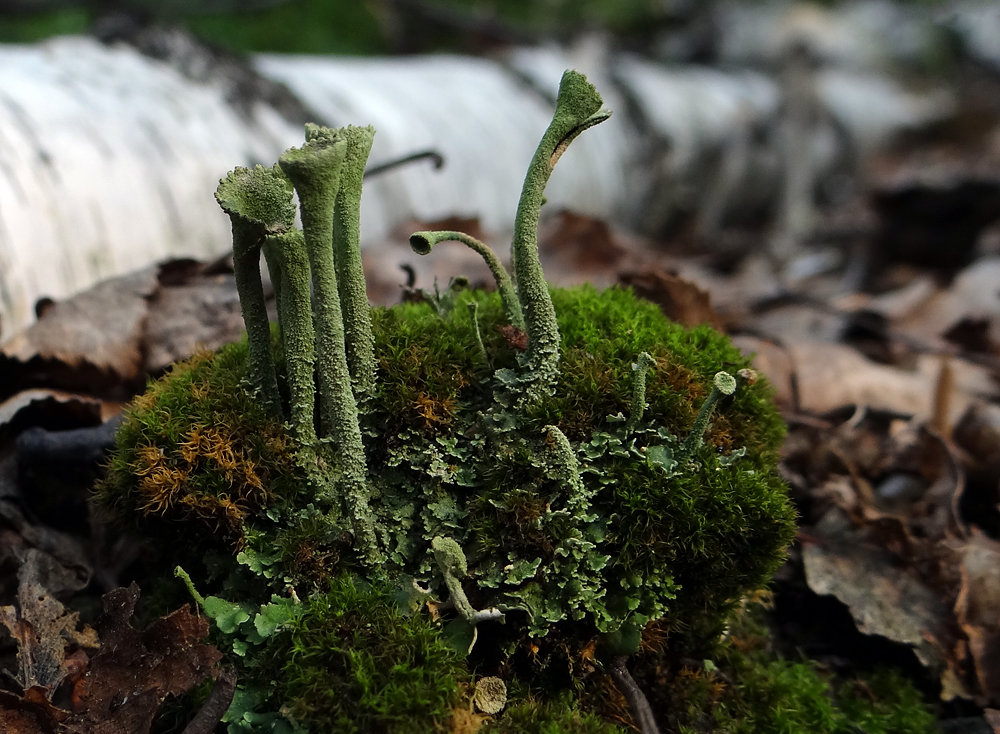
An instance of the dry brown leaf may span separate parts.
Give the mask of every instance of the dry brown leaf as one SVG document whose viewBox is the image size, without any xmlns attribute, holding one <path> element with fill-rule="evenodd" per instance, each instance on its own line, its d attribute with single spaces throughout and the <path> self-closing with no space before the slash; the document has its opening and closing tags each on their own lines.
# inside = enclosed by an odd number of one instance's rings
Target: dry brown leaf
<svg viewBox="0 0 1000 734">
<path fill-rule="evenodd" d="M 1000 542 L 990 538 L 973 526 L 969 537 L 958 551 L 960 562 L 961 586 L 955 604 L 955 613 L 958 622 L 969 641 L 969 652 L 972 658 L 979 687 L 979 699 L 981 703 L 1000 705 Z"/>
<path fill-rule="evenodd" d="M 986 721 L 992 729 L 995 734 L 1000 734 L 1000 710 L 990 708 L 984 709 L 984 717 Z"/>
<path fill-rule="evenodd" d="M 158 288 L 156 268 L 147 268 L 135 273 L 106 281 L 85 292 L 51 306 L 34 325 L 15 335 L 0 348 L 0 382 L 40 384 L 64 389 L 114 387 L 138 380 L 143 365 L 142 334 L 147 312 L 147 300 Z"/>
<path fill-rule="evenodd" d="M 181 695 L 215 674 L 222 653 L 204 642 L 209 630 L 208 620 L 193 614 L 187 606 L 159 619 L 142 631 L 132 627 L 131 620 L 139 594 L 138 586 L 133 583 L 129 588 L 114 589 L 103 597 L 104 614 L 97 624 L 102 640 L 101 650 L 91 661 L 87 674 L 75 687 L 74 695 L 78 708 L 67 721 L 67 726 L 96 734 L 142 734 L 149 731 L 153 719 L 165 697 Z"/>
<path fill-rule="evenodd" d="M 799 407 L 800 411 L 822 414 L 848 406 L 860 406 L 899 415 L 928 419 L 935 413 L 935 397 L 938 380 L 937 372 L 913 372 L 876 363 L 864 357 L 851 347 L 825 342 L 799 341 L 787 345 L 788 353 L 794 365 L 798 388 Z M 949 424 L 953 425 L 967 408 L 979 398 L 956 384 L 947 412 Z"/>
<path fill-rule="evenodd" d="M 650 266 L 640 270 L 623 272 L 619 279 L 622 284 L 632 287 L 636 294 L 657 304 L 668 318 L 687 327 L 708 324 L 720 330 L 723 328 L 722 320 L 712 307 L 709 293 L 693 282 L 657 266 Z"/>
<path fill-rule="evenodd" d="M 788 412 L 794 409 L 797 402 L 794 381 L 794 366 L 785 348 L 773 341 L 748 335 L 736 335 L 732 340 L 744 355 L 752 357 L 753 367 L 764 375 L 775 389 L 775 399 L 782 410 Z"/>
<path fill-rule="evenodd" d="M 78 589 L 87 583 L 68 582 L 70 574 L 45 553 L 30 548 L 26 553 L 18 573 L 19 584 L 16 605 L 0 607 L 0 620 L 18 645 L 18 682 L 24 690 L 35 688 L 43 690 L 51 697 L 67 675 L 73 672 L 74 663 L 67 664 L 67 652 L 72 649 L 98 647 L 98 639 L 94 630 L 87 626 L 78 631 L 79 613 L 69 611 L 51 595 L 48 587 L 53 586 L 54 577 L 61 577 L 60 585 Z"/>
<path fill-rule="evenodd" d="M 96 425 L 102 422 L 119 410 L 118 403 L 109 403 L 90 396 L 44 388 L 33 388 L 16 393 L 0 403 L 0 432 L 16 432 L 22 425 L 43 425 L 72 427 Z"/>
<path fill-rule="evenodd" d="M 977 260 L 962 271 L 947 288 L 943 288 L 932 294 L 924 293 L 922 299 L 905 311 L 892 314 L 896 317 L 891 323 L 893 330 L 927 340 L 943 339 L 948 332 L 964 320 L 971 318 L 984 320 L 985 324 L 985 335 L 991 345 L 1000 345 L 1000 300 L 996 285 L 1000 280 L 1000 257 L 990 257 Z"/>
<path fill-rule="evenodd" d="M 928 586 L 913 569 L 901 564 L 898 559 L 849 523 L 840 511 L 830 511 L 809 534 L 819 542 L 803 544 L 802 555 L 808 585 L 817 594 L 834 596 L 847 606 L 859 631 L 865 634 L 878 635 L 910 647 L 921 662 L 938 676 L 945 671 L 947 661 L 943 652 L 948 647 L 939 641 L 947 639 L 947 629 L 951 616 L 939 593 Z"/>
<path fill-rule="evenodd" d="M 637 243 L 619 231 L 614 229 L 604 220 L 580 214 L 567 210 L 562 210 L 543 218 L 539 228 L 539 252 L 546 279 L 555 284 L 565 286 L 588 282 L 599 288 L 607 287 L 614 284 L 618 278 L 617 274 L 632 250 L 638 247 Z"/>
<path fill-rule="evenodd" d="M 188 271 L 172 275 L 172 282 L 163 285 L 149 300 L 149 314 L 145 327 L 144 345 L 146 353 L 143 370 L 155 375 L 174 362 L 188 357 L 201 348 L 214 350 L 225 344 L 239 339 L 245 328 L 234 277 L 228 272 L 219 273 L 194 262 Z M 166 277 L 161 270 L 161 284 Z"/>
</svg>

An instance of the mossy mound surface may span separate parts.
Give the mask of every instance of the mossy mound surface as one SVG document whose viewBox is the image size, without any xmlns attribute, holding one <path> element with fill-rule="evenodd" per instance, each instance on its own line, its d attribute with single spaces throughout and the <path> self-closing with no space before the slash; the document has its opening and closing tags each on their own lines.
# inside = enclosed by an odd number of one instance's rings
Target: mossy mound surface
<svg viewBox="0 0 1000 734">
<path fill-rule="evenodd" d="M 552 290 L 562 340 L 558 382 L 553 393 L 531 404 L 505 406 L 506 380 L 522 358 L 521 335 L 506 324 L 500 299 L 492 293 L 464 292 L 372 312 L 379 379 L 374 394 L 360 406 L 369 477 L 371 513 L 383 560 L 375 567 L 356 551 L 348 512 L 318 508 L 315 466 L 335 465 L 335 445 L 296 449 L 285 428 L 245 388 L 247 344 L 235 344 L 178 364 L 131 406 L 98 501 L 169 545 L 201 589 L 250 606 L 291 585 L 306 600 L 346 573 L 408 591 L 411 609 L 455 599 L 432 548 L 434 538 L 452 540 L 464 553 L 459 589 L 472 607 L 503 612 L 505 624 L 492 623 L 478 652 L 494 668 L 525 648 L 580 660 L 635 651 L 650 621 L 677 633 L 714 635 L 739 596 L 768 582 L 794 532 L 794 513 L 774 468 L 783 430 L 765 380 L 740 385 L 735 395 L 719 402 L 703 440 L 691 442 L 690 432 L 720 370 L 733 373 L 749 365 L 727 338 L 709 328 L 683 329 L 627 290 Z M 477 630 L 453 612 L 442 611 L 446 635 L 457 648 L 472 646 Z M 643 410 L 635 403 L 637 362 L 641 353 L 650 355 Z M 274 342 L 280 383 L 282 363 L 278 339 Z"/>
<path fill-rule="evenodd" d="M 516 361 L 519 352 L 503 329 L 500 302 L 493 294 L 462 293 L 444 313 L 424 302 L 375 311 L 374 327 L 379 365 L 379 389 L 363 414 L 376 523 L 387 557 L 380 571 L 426 578 L 436 585 L 430 540 L 439 535 L 455 539 L 467 555 L 471 601 L 527 612 L 534 635 L 565 619 L 585 619 L 602 633 L 630 624 L 637 629 L 660 616 L 716 613 L 746 590 L 763 584 L 775 568 L 793 531 L 794 515 L 773 466 L 783 429 L 763 382 L 745 388 L 719 409 L 702 446 L 689 457 L 680 456 L 680 446 L 719 369 L 740 370 L 747 362 L 725 337 L 707 328 L 684 330 L 627 291 L 584 288 L 553 292 L 563 338 L 559 383 L 554 394 L 521 415 L 484 413 L 502 386 L 493 374 Z M 186 522 L 168 529 L 204 539 L 206 528 L 238 549 L 274 557 L 284 576 L 322 584 L 330 572 L 360 563 L 350 555 L 350 530 L 321 522 L 309 509 L 308 483 L 285 432 L 242 387 L 246 346 L 234 345 L 178 365 L 132 406 L 99 499 L 120 514 Z M 656 362 L 647 379 L 647 407 L 639 424 L 625 427 L 632 412 L 633 364 L 642 351 Z M 558 451 L 544 427 L 555 425 L 568 437 L 581 470 L 582 486 L 573 486 L 560 470 Z M 481 352 L 466 303 L 476 302 L 485 353 Z"/>
</svg>

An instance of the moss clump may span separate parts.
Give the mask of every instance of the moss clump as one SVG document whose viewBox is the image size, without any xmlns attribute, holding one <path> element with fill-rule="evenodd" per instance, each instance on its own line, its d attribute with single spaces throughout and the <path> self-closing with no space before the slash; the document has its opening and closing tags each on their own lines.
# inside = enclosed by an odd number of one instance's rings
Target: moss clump
<svg viewBox="0 0 1000 734">
<path fill-rule="evenodd" d="M 731 617 L 728 634 L 704 653 L 711 659 L 703 665 L 670 662 L 677 659 L 663 648 L 647 650 L 635 661 L 639 680 L 660 679 L 664 684 L 651 686 L 656 707 L 665 714 L 661 722 L 667 730 L 687 734 L 756 734 L 763 731 L 778 734 L 904 734 L 931 734 L 937 731 L 934 715 L 912 683 L 896 671 L 882 668 L 853 677 L 837 676 L 814 661 L 787 659 L 774 650 L 764 622 L 764 608 L 755 603 Z"/>
<path fill-rule="evenodd" d="M 491 722 L 483 729 L 484 734 L 625 734 L 628 730 L 622 727 L 606 721 L 593 714 L 580 710 L 577 704 L 569 697 L 563 696 L 551 701 L 527 700 L 515 703 L 509 706 L 501 718 Z"/>
<path fill-rule="evenodd" d="M 141 522 L 146 528 L 157 520 L 183 521 L 179 528 L 207 544 L 240 547 L 244 540 L 247 519 L 260 517 L 279 497 L 288 499 L 296 495 L 295 465 L 292 444 L 284 426 L 242 387 L 247 370 L 247 346 L 245 341 L 227 347 L 218 353 L 202 352 L 173 366 L 163 378 L 151 383 L 145 393 L 134 400 L 116 437 L 117 448 L 110 461 L 106 480 L 98 487 L 98 500 L 119 518 Z"/>
<path fill-rule="evenodd" d="M 278 671 L 273 681 L 260 681 L 273 686 L 275 708 L 283 707 L 290 720 L 307 723 L 311 731 L 362 734 L 372 732 L 399 734 L 447 731 L 453 710 L 459 703 L 462 683 L 468 676 L 463 659 L 443 641 L 436 627 L 423 615 L 404 617 L 393 602 L 388 589 L 366 585 L 347 575 L 333 578 L 327 591 L 310 598 L 272 641 L 267 652 L 275 662 L 272 672 Z"/>
<path fill-rule="evenodd" d="M 475 657 L 480 673 L 513 675 L 544 699 L 552 694 L 552 670 L 594 671 L 596 658 L 614 662 L 616 680 L 628 680 L 622 658 L 637 652 L 650 630 L 703 644 L 719 632 L 728 611 L 743 594 L 767 582 L 794 531 L 794 514 L 774 466 L 783 429 L 766 385 L 725 337 L 709 329 L 683 330 L 627 290 L 549 289 L 540 270 L 536 233 L 542 191 L 556 162 L 576 136 L 609 117 L 595 89 L 579 73 L 564 74 L 553 118 L 530 164 L 516 218 L 512 248 L 517 290 L 487 247 L 474 243 L 496 271 L 501 295 L 450 288 L 416 303 L 367 311 L 357 229 L 359 188 L 371 130 L 307 127 L 305 146 L 286 152 L 274 168 L 237 169 L 221 182 L 217 197 L 232 220 L 248 341 L 179 366 L 135 403 L 118 438 L 118 451 L 97 496 L 103 505 L 135 518 L 168 549 L 184 545 L 190 572 L 177 572 L 224 635 L 247 684 L 233 708 L 243 725 L 261 721 L 261 702 L 273 699 L 269 681 L 280 680 L 281 711 L 311 728 L 344 728 L 357 711 L 396 711 L 411 696 L 393 685 L 372 688 L 373 666 L 396 655 L 395 624 L 373 625 L 372 636 L 343 643 L 356 689 L 324 698 L 324 679 L 344 672 L 328 651 L 334 637 L 363 628 L 362 616 L 324 616 L 330 584 L 350 572 L 378 588 L 397 588 L 417 614 L 434 612 L 451 647 Z M 263 251 L 275 286 L 280 329 L 268 334 L 257 263 Z M 287 667 L 260 653 L 281 636 L 299 630 Z M 298 195 L 305 233 L 291 225 L 292 182 Z M 422 253 L 447 234 L 423 233 L 411 240 Z M 222 543 L 230 550 L 203 564 L 200 549 Z M 356 155 L 345 155 L 353 137 L 364 133 Z"/>
<path fill-rule="evenodd" d="M 495 293 L 466 293 L 443 316 L 426 302 L 373 311 L 380 380 L 364 424 L 379 439 L 369 443 L 368 463 L 380 492 L 377 524 L 387 529 L 388 571 L 433 578 L 430 542 L 437 534 L 453 538 L 465 549 L 480 597 L 530 615 L 536 634 L 544 633 L 547 619 L 590 618 L 595 633 L 615 630 L 631 619 L 639 629 L 652 619 L 720 613 L 744 591 L 766 583 L 793 531 L 793 513 L 771 464 L 782 431 L 763 382 L 748 388 L 720 412 L 696 458 L 671 471 L 643 455 L 687 431 L 719 365 L 745 366 L 746 361 L 724 337 L 708 329 L 684 330 L 626 290 L 553 290 L 564 353 L 557 390 L 534 407 L 524 428 L 512 436 L 487 434 L 482 418 L 496 385 L 472 348 L 475 337 L 464 302 L 478 302 L 488 359 L 495 365 L 515 362 L 517 354 L 500 332 L 502 308 Z M 224 531 L 234 547 L 272 556 L 279 546 L 282 574 L 323 584 L 323 576 L 358 562 L 342 547 L 347 528 L 337 534 L 313 515 L 295 513 L 307 478 L 279 424 L 240 387 L 246 371 L 246 345 L 235 345 L 177 366 L 132 406 L 100 497 L 105 505 L 134 509 L 145 517 L 187 521 L 170 530 L 199 537 L 205 528 Z M 591 441 L 572 440 L 589 504 L 583 523 L 568 512 L 567 488 L 557 472 L 537 455 L 548 451 L 543 425 L 553 425 L 570 437 L 589 436 Z M 633 354 L 649 352 L 657 364 L 648 379 L 648 404 L 641 427 L 624 436 L 620 416 L 630 410 Z M 214 453 L 189 455 L 193 436 L 211 436 L 219 445 Z M 582 571 L 570 573 L 563 559 L 574 553 Z M 296 522 L 274 522 L 280 513 L 291 513 Z M 586 590 L 569 587 L 571 580 L 591 584 Z M 578 395 L 584 395 L 589 412 L 583 416 Z M 160 486 L 149 478 L 171 477 Z"/>
</svg>

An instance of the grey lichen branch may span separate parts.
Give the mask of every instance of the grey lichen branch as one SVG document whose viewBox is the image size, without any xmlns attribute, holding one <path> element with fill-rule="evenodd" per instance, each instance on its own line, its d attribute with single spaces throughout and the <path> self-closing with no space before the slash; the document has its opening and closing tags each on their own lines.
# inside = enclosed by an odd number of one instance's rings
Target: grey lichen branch
<svg viewBox="0 0 1000 734">
<path fill-rule="evenodd" d="M 291 185 L 276 166 L 272 168 L 257 166 L 251 169 L 238 167 L 221 180 L 215 195 L 220 206 L 230 218 L 232 226 L 235 277 L 248 336 L 249 350 L 248 382 L 259 394 L 264 405 L 274 416 L 281 416 L 281 406 L 271 349 L 270 326 L 266 309 L 259 263 L 261 248 L 266 235 L 281 232 L 292 226 L 295 214 Z"/>
<path fill-rule="evenodd" d="M 641 734 L 659 734 L 660 730 L 657 724 L 647 697 L 630 674 L 626 666 L 627 657 L 619 656 L 613 659 L 609 667 L 609 673 L 628 703 Z"/>
<path fill-rule="evenodd" d="M 512 325 L 523 331 L 525 327 L 523 313 L 511 277 L 494 251 L 483 242 L 467 234 L 456 231 L 420 231 L 412 234 L 409 239 L 411 248 L 419 255 L 428 255 L 434 247 L 441 242 L 456 241 L 466 245 L 482 257 L 494 277 L 503 307 L 506 320 Z"/>
<path fill-rule="evenodd" d="M 566 509 L 575 516 L 585 515 L 589 507 L 591 497 L 580 475 L 580 468 L 578 459 L 566 435 L 556 425 L 549 425 L 543 429 L 551 453 L 552 463 L 562 482 L 567 486 L 568 496 L 566 503 Z"/>
<path fill-rule="evenodd" d="M 333 222 L 333 249 L 345 334 L 347 358 L 356 400 L 360 403 L 373 391 L 376 375 L 376 366 L 370 304 L 368 300 L 360 246 L 360 214 L 363 179 L 375 132 L 373 127 L 348 126 L 334 132 L 346 141 L 346 153 L 340 175 L 340 184 L 336 199 Z M 329 129 L 306 125 L 306 140 L 335 133 Z"/>
<path fill-rule="evenodd" d="M 453 538 L 437 536 L 432 539 L 431 544 L 434 557 L 449 593 L 449 601 L 462 618 L 475 628 L 469 650 L 473 648 L 478 635 L 477 624 L 486 621 L 505 621 L 503 611 L 496 608 L 476 610 L 469 601 L 460 581 L 468 574 L 467 558 L 459 545 Z"/>
<path fill-rule="evenodd" d="M 512 252 L 519 300 L 523 311 L 528 340 L 526 366 L 532 378 L 526 390 L 529 399 L 534 399 L 551 391 L 558 374 L 560 340 L 555 311 L 538 257 L 537 228 L 546 185 L 556 163 L 569 144 L 583 131 L 607 119 L 611 113 L 601 109 L 603 102 L 597 91 L 582 74 L 568 69 L 562 77 L 552 121 L 542 137 L 527 171 L 515 219 Z"/>
<path fill-rule="evenodd" d="M 310 266 L 303 233 L 297 229 L 291 229 L 283 233 L 269 236 L 265 241 L 264 251 L 281 296 L 278 303 L 289 393 L 289 422 L 292 434 L 300 446 L 314 446 L 316 442 L 314 419 L 315 388 L 313 376 L 314 370 L 314 331 L 310 295 Z"/>
<path fill-rule="evenodd" d="M 696 417 L 690 433 L 686 437 L 682 446 L 682 453 L 687 456 L 691 456 L 695 451 L 703 445 L 705 433 L 708 429 L 711 417 L 719 401 L 724 397 L 733 395 L 737 388 L 737 379 L 725 371 L 720 371 L 714 376 L 712 391 L 701 407 Z"/>
<path fill-rule="evenodd" d="M 383 559 L 376 540 L 367 481 L 367 466 L 357 407 L 346 356 L 345 329 L 333 255 L 333 214 L 340 185 L 341 170 L 347 150 L 347 142 L 328 130 L 321 135 L 317 134 L 301 148 L 287 150 L 278 161 L 281 168 L 291 180 L 299 197 L 301 214 L 310 267 L 313 296 L 312 307 L 316 336 L 316 376 L 319 395 L 321 436 L 329 439 L 336 448 L 334 481 L 351 517 L 356 541 L 367 561 L 376 563 Z"/>
<path fill-rule="evenodd" d="M 300 148 L 293 148 L 282 154 L 278 164 L 294 185 L 299 200 L 302 223 L 309 260 L 314 297 L 313 308 L 316 332 L 317 376 L 320 399 L 320 426 L 322 435 L 331 436 L 335 431 L 335 426 L 351 420 L 349 402 L 354 403 L 353 392 L 347 402 L 341 392 L 344 377 L 348 383 L 344 330 L 338 286 L 332 254 L 333 240 L 333 213 L 340 184 L 340 174 L 347 148 L 347 142 L 329 136 L 310 141 Z"/>
<path fill-rule="evenodd" d="M 630 415 L 625 427 L 626 431 L 631 432 L 638 427 L 643 417 L 646 406 L 646 381 L 649 370 L 656 365 L 654 358 L 647 352 L 641 352 L 632 366 L 633 373 L 632 378 L 632 398 Z"/>
</svg>

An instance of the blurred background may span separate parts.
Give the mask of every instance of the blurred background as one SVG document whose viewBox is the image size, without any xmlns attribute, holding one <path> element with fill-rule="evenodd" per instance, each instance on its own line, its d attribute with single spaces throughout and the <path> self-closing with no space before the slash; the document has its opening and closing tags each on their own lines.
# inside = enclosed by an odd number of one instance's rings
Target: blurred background
<svg viewBox="0 0 1000 734">
<path fill-rule="evenodd" d="M 461 217 L 503 240 L 516 202 L 523 167 L 546 120 L 561 70 L 571 66 L 589 74 L 617 115 L 582 140 L 556 172 L 549 194 L 552 211 L 570 209 L 643 237 L 663 254 L 697 254 L 709 267 L 730 270 L 747 259 L 782 283 L 837 270 L 842 290 L 871 285 L 895 258 L 954 268 L 969 262 L 978 248 L 1000 248 L 991 226 L 1000 211 L 992 162 L 998 157 L 1000 13 L 991 1 L 912 2 L 865 0 L 826 3 L 624 0 L 458 2 L 454 0 L 374 0 L 346 3 L 307 0 L 74 2 L 70 0 L 0 0 L 0 333 L 10 336 L 31 322 L 38 299 L 65 297 L 99 281 L 169 257 L 218 257 L 229 247 L 226 223 L 210 197 L 218 178 L 230 167 L 268 161 L 299 140 L 302 122 L 375 124 L 374 166 L 421 153 L 443 157 L 443 172 L 424 159 L 372 178 L 365 197 L 364 232 L 372 273 L 391 272 L 376 300 L 394 299 L 401 255 L 387 243 L 405 223 Z M 933 220 L 941 211 L 963 218 L 962 236 L 943 241 Z M 927 186 L 947 189 L 956 201 L 938 195 L 924 201 Z"/>
<path fill-rule="evenodd" d="M 774 583 L 773 636 L 792 659 L 814 658 L 826 676 L 888 663 L 904 671 L 933 705 L 943 732 L 1000 733 L 1000 190 L 1000 5 L 995 0 L 790 2 L 706 0 L 366 0 L 150 0 L 140 1 L 0 0 L 0 513 L 33 505 L 36 518 L 18 530 L 101 540 L 85 522 L 90 476 L 74 469 L 52 489 L 53 463 L 41 452 L 35 470 L 13 480 L 11 438 L 28 425 L 50 429 L 100 425 L 173 361 L 240 337 L 242 322 L 229 262 L 230 225 L 212 197 L 220 177 L 236 165 L 271 164 L 285 148 L 301 144 L 303 123 L 375 125 L 376 133 L 362 204 L 363 252 L 371 299 L 388 305 L 464 274 L 475 284 L 491 282 L 480 259 L 455 246 L 419 259 L 408 247 L 409 232 L 429 228 L 463 229 L 488 241 L 504 257 L 525 167 L 548 120 L 562 70 L 576 67 L 594 82 L 614 116 L 575 141 L 551 179 L 540 234 L 542 264 L 553 283 L 628 284 L 684 325 L 708 323 L 726 330 L 769 379 L 790 428 L 781 469 L 802 517 L 799 538 Z M 67 495 L 78 503 L 67 521 Z"/>
</svg>

